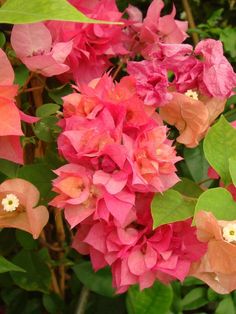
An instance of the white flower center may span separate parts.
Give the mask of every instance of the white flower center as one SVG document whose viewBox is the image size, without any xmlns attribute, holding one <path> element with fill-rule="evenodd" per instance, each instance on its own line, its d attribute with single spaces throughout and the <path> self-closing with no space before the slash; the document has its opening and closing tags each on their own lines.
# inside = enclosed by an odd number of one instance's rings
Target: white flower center
<svg viewBox="0 0 236 314">
<path fill-rule="evenodd" d="M 185 93 L 185 95 L 194 99 L 194 100 L 198 100 L 199 98 L 198 97 L 198 93 L 197 92 L 190 89 L 186 91 L 188 92 Z"/>
<path fill-rule="evenodd" d="M 230 224 L 226 225 L 223 229 L 223 238 L 228 242 L 236 242 L 236 224 Z"/>
<path fill-rule="evenodd" d="M 2 205 L 4 210 L 8 212 L 11 212 L 16 210 L 19 205 L 19 200 L 16 195 L 12 194 L 7 194 L 5 198 L 1 200 L 3 201 L 1 203 Z"/>
</svg>

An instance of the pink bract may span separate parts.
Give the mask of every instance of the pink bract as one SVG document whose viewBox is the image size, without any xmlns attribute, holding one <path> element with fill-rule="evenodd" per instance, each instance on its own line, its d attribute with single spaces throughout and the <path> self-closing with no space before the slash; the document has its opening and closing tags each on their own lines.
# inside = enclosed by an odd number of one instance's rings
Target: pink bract
<svg viewBox="0 0 236 314">
<path fill-rule="evenodd" d="M 47 27 L 42 23 L 33 23 L 35 24 L 14 25 L 11 36 L 11 42 L 12 46 L 20 60 L 25 64 L 27 68 L 34 72 L 36 72 L 48 77 L 61 74 L 69 70 L 69 66 L 64 63 L 67 57 L 71 51 L 73 43 L 72 41 L 62 42 L 53 43 L 51 34 Z"/>
<path fill-rule="evenodd" d="M 166 68 L 161 66 L 159 62 L 155 60 L 149 61 L 145 60 L 138 62 L 129 62 L 127 69 L 128 73 L 134 77 L 136 81 L 137 94 L 143 99 L 145 104 L 149 105 L 156 107 L 154 108 L 164 106 L 171 98 L 171 94 L 167 90 L 168 86 L 169 86 Z"/>
<path fill-rule="evenodd" d="M 0 228 L 15 228 L 23 230 L 31 233 L 34 238 L 38 238 L 42 230 L 47 223 L 49 218 L 49 215 L 46 206 L 37 206 L 40 197 L 39 192 L 35 186 L 29 182 L 25 180 L 21 179 L 10 179 L 12 180 L 7 180 L 0 184 L 0 201 L 8 194 L 14 194 L 19 200 L 19 205 L 14 212 L 6 212 L 0 204 Z"/>
<path fill-rule="evenodd" d="M 126 37 L 122 30 L 124 26 L 120 25 L 85 24 L 68 22 L 63 22 L 49 21 L 46 24 L 50 31 L 55 42 L 65 42 L 73 40 L 73 48 L 66 61 L 66 63 L 70 68 L 70 72 L 67 74 L 60 77 L 66 81 L 72 78 L 80 85 L 84 83 L 86 84 L 95 78 L 99 77 L 108 69 L 111 64 L 109 60 L 112 57 L 119 55 L 124 55 L 128 53 L 123 44 Z M 83 1 L 78 2 L 74 1 L 72 2 L 80 11 L 85 13 L 88 17 L 101 20 L 122 22 L 122 13 L 119 12 L 114 0 L 103 0 L 101 1 L 94 1 L 89 5 Z"/>
</svg>

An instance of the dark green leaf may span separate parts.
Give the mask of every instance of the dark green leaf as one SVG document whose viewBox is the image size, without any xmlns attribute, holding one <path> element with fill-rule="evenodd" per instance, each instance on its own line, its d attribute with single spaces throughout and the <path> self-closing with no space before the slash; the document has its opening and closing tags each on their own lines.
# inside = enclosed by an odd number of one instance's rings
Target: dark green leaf
<svg viewBox="0 0 236 314">
<path fill-rule="evenodd" d="M 90 262 L 83 262 L 73 267 L 74 271 L 79 280 L 88 288 L 92 291 L 107 297 L 113 297 L 115 292 L 113 288 L 112 287 L 112 278 L 111 273 L 109 268 L 105 268 L 100 270 L 96 272 L 93 270 Z"/>
<path fill-rule="evenodd" d="M 7 160 L 0 159 L 0 172 L 1 172 L 7 176 L 9 178 L 13 178 L 17 177 L 17 173 L 19 169 L 19 165 L 16 164 Z"/>
<path fill-rule="evenodd" d="M 15 79 L 14 83 L 19 85 L 19 87 L 22 87 L 25 83 L 29 76 L 29 71 L 26 67 L 26 66 L 22 64 L 14 68 L 15 75 Z"/>
<path fill-rule="evenodd" d="M 202 142 L 195 149 L 184 148 L 184 159 L 189 170 L 195 182 L 198 182 L 203 180 L 207 178 L 207 173 L 209 165 L 204 155 Z"/>
<path fill-rule="evenodd" d="M 13 262 L 20 267 L 22 267 L 27 271 L 24 273 L 11 273 L 12 278 L 15 283 L 16 284 L 23 289 L 29 291 L 35 291 L 48 292 L 50 286 L 51 278 L 51 273 L 46 263 L 42 260 L 40 256 L 37 252 L 33 252 L 26 250 L 22 250 L 13 258 Z"/>
<path fill-rule="evenodd" d="M 33 184 L 39 189 L 40 193 L 40 198 L 41 196 L 40 202 L 47 205 L 48 201 L 54 195 L 51 190 L 51 182 L 55 177 L 54 173 L 52 171 L 48 165 L 44 163 L 36 163 L 38 164 L 26 165 L 20 168 L 18 173 L 18 177 L 29 181 Z"/>
<path fill-rule="evenodd" d="M 34 131 L 35 135 L 41 140 L 46 142 L 50 142 L 54 141 L 57 137 L 61 129 L 57 126 L 58 118 L 54 116 L 49 116 L 41 119 L 35 124 Z"/>
<path fill-rule="evenodd" d="M 6 40 L 5 36 L 3 32 L 0 32 L 0 48 L 3 48 L 4 44 L 5 46 Z"/>
<path fill-rule="evenodd" d="M 137 286 L 133 286 L 129 289 L 127 297 L 127 306 L 128 314 L 166 314 L 170 308 L 173 296 L 173 292 L 172 291 L 171 286 L 165 285 L 157 281 L 152 287 L 142 291 L 141 292 Z"/>
<path fill-rule="evenodd" d="M 184 310 L 193 310 L 201 307 L 209 302 L 207 298 L 207 292 L 205 287 L 197 287 L 199 288 L 195 288 L 192 290 L 187 294 L 185 296 L 182 301 L 182 305 Z"/>
<path fill-rule="evenodd" d="M 194 182 L 186 178 L 181 178 L 181 181 L 176 184 L 173 188 L 173 189 L 186 196 L 197 198 L 203 193 L 203 190 Z"/>
<path fill-rule="evenodd" d="M 32 235 L 24 231 L 20 230 L 16 230 L 16 238 L 17 240 L 21 245 L 24 249 L 31 250 L 36 249 L 38 246 L 37 241 L 33 239 Z"/>
</svg>

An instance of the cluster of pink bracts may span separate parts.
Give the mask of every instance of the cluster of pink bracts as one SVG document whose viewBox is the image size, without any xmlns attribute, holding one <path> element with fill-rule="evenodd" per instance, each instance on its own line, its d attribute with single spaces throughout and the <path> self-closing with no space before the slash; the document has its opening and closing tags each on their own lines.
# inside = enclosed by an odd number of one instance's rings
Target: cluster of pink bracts
<svg viewBox="0 0 236 314">
<path fill-rule="evenodd" d="M 58 139 L 58 150 L 68 163 L 55 171 L 58 177 L 53 181 L 53 190 L 58 194 L 49 204 L 64 209 L 66 219 L 72 228 L 76 228 L 77 232 L 72 246 L 82 254 L 89 254 L 95 271 L 107 265 L 111 266 L 114 286 L 118 293 L 125 292 L 129 286 L 138 283 L 142 289 L 151 286 L 156 279 L 166 283 L 177 278 L 182 281 L 188 274 L 203 279 L 218 292 L 226 293 L 236 288 L 236 276 L 230 276 L 236 272 L 236 267 L 230 259 L 227 270 L 220 263 L 222 256 L 216 261 L 213 256 L 217 250 L 225 251 L 230 246 L 229 252 L 236 254 L 236 245 L 224 241 L 221 230 L 225 222 L 217 222 L 210 213 L 201 212 L 196 220 L 196 227 L 191 227 L 192 219 L 162 226 L 153 230 L 153 224 L 150 207 L 154 193 L 163 193 L 179 181 L 175 165 L 181 158 L 177 156 L 171 141 L 167 138 L 168 130 L 163 121 L 176 127 L 180 134 L 176 141 L 194 148 L 205 135 L 209 127 L 224 109 L 225 103 L 236 83 L 236 77 L 231 66 L 224 56 L 221 42 L 210 39 L 202 41 L 195 47 L 182 43 L 187 37 L 187 23 L 175 20 L 175 8 L 169 15 L 161 16 L 161 11 L 164 5 L 161 0 L 153 0 L 145 19 L 137 8 L 130 6 L 126 11 L 129 19 L 123 19 L 113 0 L 69 1 L 91 18 L 123 22 L 123 26 L 117 25 L 95 25 L 51 21 L 27 25 L 15 25 L 12 31 L 11 44 L 18 57 L 30 70 L 47 77 L 54 76 L 65 82 L 72 80 L 76 82 L 75 92 L 63 98 L 63 116 L 60 122 L 62 131 Z M 5 54 L 1 51 L 0 60 L 5 69 L 0 75 L 1 118 L 8 123 L 7 127 L 0 126 L 0 157 L 22 164 L 22 151 L 18 140 L 21 135 L 20 120 L 31 122 L 36 121 L 21 113 L 14 104 L 16 89 L 13 83 L 14 75 Z M 106 73 L 110 68 L 110 58 L 119 56 L 124 62 L 131 59 L 140 54 L 144 60 L 139 62 L 129 61 L 127 67 L 128 74 L 118 84 Z M 3 140 L 9 146 L 9 150 L 1 151 Z M 167 79 L 171 72 L 173 78 L 171 82 Z M 4 79 L 5 72 L 9 73 L 8 79 Z M 45 217 L 40 226 L 45 226 Z M 32 233 L 31 228 L 22 228 Z"/>
</svg>

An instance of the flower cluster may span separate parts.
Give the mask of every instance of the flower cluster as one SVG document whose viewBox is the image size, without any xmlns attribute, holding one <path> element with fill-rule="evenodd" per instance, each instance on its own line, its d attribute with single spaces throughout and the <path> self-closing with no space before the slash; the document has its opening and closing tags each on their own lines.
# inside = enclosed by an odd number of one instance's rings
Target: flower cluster
<svg viewBox="0 0 236 314">
<path fill-rule="evenodd" d="M 132 76 L 123 78 L 119 83 L 113 83 L 112 78 L 106 75 L 99 80 L 93 81 L 79 93 L 75 93 L 64 97 L 64 118 L 60 122 L 62 132 L 58 139 L 58 148 L 60 152 L 69 163 L 54 171 L 58 176 L 53 183 L 53 190 L 58 194 L 50 204 L 65 210 L 65 216 L 71 227 L 78 227 L 78 232 L 73 245 L 81 254 L 90 254 L 94 269 L 98 269 L 110 264 L 113 274 L 113 282 L 118 292 L 125 292 L 130 284 L 139 283 L 141 288 L 150 287 L 157 277 L 165 283 L 175 278 L 183 280 L 187 274 L 192 262 L 199 259 L 205 251 L 205 245 L 196 240 L 195 231 L 190 220 L 168 225 L 152 230 L 152 220 L 150 212 L 150 203 L 154 193 L 163 192 L 178 182 L 175 163 L 181 159 L 176 153 L 171 141 L 167 139 L 167 129 L 157 113 L 150 110 L 136 92 L 136 81 Z"/>
</svg>

